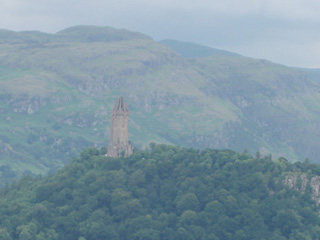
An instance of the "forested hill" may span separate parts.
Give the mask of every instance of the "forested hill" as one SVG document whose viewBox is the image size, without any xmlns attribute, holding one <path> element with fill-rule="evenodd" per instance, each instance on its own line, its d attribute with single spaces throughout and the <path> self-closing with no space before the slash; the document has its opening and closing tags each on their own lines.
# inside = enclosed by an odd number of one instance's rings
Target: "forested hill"
<svg viewBox="0 0 320 240">
<path fill-rule="evenodd" d="M 307 162 L 291 164 L 283 158 L 274 161 L 269 157 L 253 157 L 246 153 L 237 153 L 230 150 L 215 150 L 209 149 L 201 151 L 166 145 L 151 144 L 149 149 L 134 153 L 130 158 L 109 158 L 104 156 L 105 149 L 99 150 L 90 148 L 83 152 L 79 158 L 50 177 L 36 178 L 26 177 L 20 181 L 2 190 L 0 196 L 0 239 L 71 240 L 100 240 L 104 239 L 121 240 L 158 240 L 162 239 L 187 240 L 238 240 L 248 239 L 253 240 L 320 239 L 319 210 L 311 199 L 309 187 L 304 194 L 286 187 L 282 183 L 285 176 L 290 173 L 306 173 L 310 177 L 319 172 L 320 167 Z"/>
</svg>

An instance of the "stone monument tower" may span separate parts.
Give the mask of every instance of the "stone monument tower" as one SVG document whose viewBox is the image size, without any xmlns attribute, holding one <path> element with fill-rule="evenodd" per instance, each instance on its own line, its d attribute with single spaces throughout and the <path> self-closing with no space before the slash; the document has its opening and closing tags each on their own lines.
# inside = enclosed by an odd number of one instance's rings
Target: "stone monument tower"
<svg viewBox="0 0 320 240">
<path fill-rule="evenodd" d="M 124 100 L 122 96 L 115 102 L 112 114 L 112 122 L 110 138 L 108 149 L 107 156 L 112 157 L 118 157 L 122 155 L 126 157 L 130 156 L 133 152 L 133 147 L 128 139 L 128 121 L 130 114 L 128 104 Z"/>
</svg>

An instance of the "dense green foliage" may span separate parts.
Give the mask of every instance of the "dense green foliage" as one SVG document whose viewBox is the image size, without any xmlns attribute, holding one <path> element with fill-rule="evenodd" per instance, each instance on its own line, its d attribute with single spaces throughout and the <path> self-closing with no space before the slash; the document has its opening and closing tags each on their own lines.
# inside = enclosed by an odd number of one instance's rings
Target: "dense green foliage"
<svg viewBox="0 0 320 240">
<path fill-rule="evenodd" d="M 281 240 L 288 239 L 307 240 L 320 238 L 320 219 L 318 215 L 319 209 L 310 199 L 310 191 L 303 194 L 283 186 L 281 178 L 288 172 L 297 171 L 311 174 L 318 173 L 320 168 L 307 162 L 292 164 L 282 158 L 273 162 L 270 157 L 262 157 L 258 156 L 254 158 L 245 152 L 241 154 L 228 150 L 216 150 L 208 149 L 202 151 L 171 146 L 151 144 L 148 150 L 134 153 L 130 158 L 113 158 L 105 157 L 105 148 L 100 151 L 94 148 L 90 148 L 83 152 L 80 157 L 54 175 L 48 177 L 35 179 L 27 177 L 1 191 L 0 202 L 0 239 L 68 240 L 73 239 L 102 240 L 106 239 L 119 240 L 156 240 L 160 239 L 183 240 L 225 240 L 264 239 Z"/>
</svg>

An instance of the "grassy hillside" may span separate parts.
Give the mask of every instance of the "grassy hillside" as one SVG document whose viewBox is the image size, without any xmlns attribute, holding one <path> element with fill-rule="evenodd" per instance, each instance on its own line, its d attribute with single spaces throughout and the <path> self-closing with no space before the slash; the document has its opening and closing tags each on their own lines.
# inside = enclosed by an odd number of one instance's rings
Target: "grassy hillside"
<svg viewBox="0 0 320 240">
<path fill-rule="evenodd" d="M 315 151 L 320 125 L 319 119 L 320 107 L 319 103 L 320 99 L 318 82 L 308 78 L 303 72 L 283 66 L 264 61 L 240 57 L 229 57 L 231 56 L 219 57 L 215 56 L 201 59 L 193 60 L 199 71 L 216 85 L 219 90 L 219 96 L 228 98 L 234 104 L 240 108 L 248 128 L 254 139 L 261 137 L 266 140 L 265 147 L 270 144 L 273 149 L 276 149 L 279 142 L 272 143 L 270 139 L 280 139 L 281 143 L 298 153 L 302 148 L 305 156 L 317 160 L 319 156 Z"/>
<path fill-rule="evenodd" d="M 114 101 L 123 95 L 131 108 L 130 131 L 130 140 L 140 149 L 152 142 L 172 143 L 185 146 L 223 148 L 230 148 L 241 151 L 245 148 L 252 152 L 260 151 L 264 154 L 272 153 L 276 156 L 282 155 L 292 160 L 309 158 L 314 161 L 318 161 L 320 154 L 317 141 L 319 135 L 320 83 L 308 78 L 304 72 L 268 62 L 221 52 L 203 57 L 196 54 L 196 58 L 184 58 L 168 46 L 154 41 L 143 34 L 106 27 L 78 26 L 61 31 L 56 34 L 48 34 L 37 32 L 16 32 L 0 30 L 0 178 L 2 183 L 22 174 L 53 171 L 66 163 L 83 148 L 89 146 L 107 146 L 108 142 L 111 112 Z M 187 53 L 193 46 L 183 44 L 179 47 Z M 208 49 L 198 45 L 198 49 Z"/>
<path fill-rule="evenodd" d="M 67 240 L 71 239 L 88 240 L 110 239 L 114 240 L 141 239 L 162 240 L 167 239 L 200 240 L 239 240 L 243 239 L 260 240 L 288 239 L 292 240 L 311 239 L 319 239 L 320 235 L 318 208 L 311 198 L 312 191 L 309 183 L 303 193 L 290 188 L 283 184 L 287 175 L 307 173 L 310 178 L 320 170 L 319 165 L 312 165 L 307 162 L 303 163 L 291 164 L 283 158 L 273 161 L 268 157 L 253 157 L 246 153 L 241 154 L 228 150 L 217 150 L 207 149 L 203 151 L 172 146 L 151 144 L 148 150 L 137 152 L 128 158 L 108 158 L 104 156 L 106 149 L 99 150 L 91 148 L 81 153 L 81 156 L 55 174 L 49 177 L 35 179 L 28 177 L 0 191 L 0 234 L 3 239 Z"/>
</svg>

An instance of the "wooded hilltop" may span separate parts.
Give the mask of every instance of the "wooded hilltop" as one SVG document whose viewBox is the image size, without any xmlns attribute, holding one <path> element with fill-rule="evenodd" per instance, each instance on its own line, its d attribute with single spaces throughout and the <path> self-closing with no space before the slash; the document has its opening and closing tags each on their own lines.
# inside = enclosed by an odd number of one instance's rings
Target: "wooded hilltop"
<svg viewBox="0 0 320 240">
<path fill-rule="evenodd" d="M 240 153 L 229 150 L 198 150 L 162 144 L 150 144 L 149 148 L 143 151 L 137 151 L 128 158 L 115 158 L 105 157 L 106 149 L 89 148 L 83 152 L 69 164 L 52 176 L 35 178 L 28 176 L 2 189 L 0 193 L 0 240 L 25 240 L 29 239 L 42 240 L 103 240 L 107 239 L 118 240 L 240 240 L 248 239 L 253 240 L 308 240 L 320 238 L 320 225 L 319 208 L 311 198 L 312 188 L 308 185 L 304 193 L 289 188 L 282 182 L 288 174 L 298 174 L 305 173 L 309 178 L 320 174 L 320 166 L 307 162 L 290 163 L 284 158 L 273 160 L 269 156 L 262 157 L 258 154 L 254 157 L 246 152 Z"/>
</svg>

